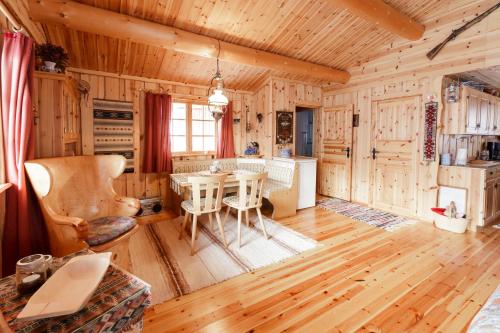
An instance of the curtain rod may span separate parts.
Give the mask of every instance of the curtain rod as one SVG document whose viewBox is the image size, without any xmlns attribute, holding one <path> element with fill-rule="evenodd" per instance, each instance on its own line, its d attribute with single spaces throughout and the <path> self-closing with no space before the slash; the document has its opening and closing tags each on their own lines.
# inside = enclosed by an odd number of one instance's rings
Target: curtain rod
<svg viewBox="0 0 500 333">
<path fill-rule="evenodd" d="M 15 32 L 21 32 L 23 29 L 23 27 L 11 13 L 9 9 L 7 8 L 3 2 L 4 1 L 0 1 L 0 12 L 4 13 L 3 14 L 11 24 L 12 25 L 11 29 Z"/>
</svg>

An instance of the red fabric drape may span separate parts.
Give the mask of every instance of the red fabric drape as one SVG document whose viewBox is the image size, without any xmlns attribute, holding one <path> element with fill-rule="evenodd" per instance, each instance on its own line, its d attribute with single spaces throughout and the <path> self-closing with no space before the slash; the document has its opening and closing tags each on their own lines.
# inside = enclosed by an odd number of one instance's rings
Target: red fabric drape
<svg viewBox="0 0 500 333">
<path fill-rule="evenodd" d="M 224 108 L 224 113 L 218 128 L 217 156 L 217 158 L 230 158 L 235 157 L 233 130 L 232 102 L 228 102 L 230 103 Z"/>
<path fill-rule="evenodd" d="M 170 136 L 170 123 L 172 111 L 172 100 L 171 95 L 147 93 L 145 101 L 146 106 L 145 123 L 145 143 L 143 161 L 143 173 L 167 172 L 171 174 L 172 168 L 171 141 Z"/>
<path fill-rule="evenodd" d="M 27 182 L 24 167 L 24 161 L 34 158 L 34 122 L 31 97 L 34 66 L 33 40 L 20 33 L 4 33 L 0 72 L 1 71 L 2 126 L 5 161 L 5 181 L 14 184 L 6 193 L 6 214 L 2 246 L 3 258 L 3 268 L 2 273 L 6 275 L 12 273 L 15 269 L 15 263 L 20 257 L 46 250 L 48 242 L 44 225 L 39 213 L 39 207 L 33 195 L 33 191 Z"/>
</svg>

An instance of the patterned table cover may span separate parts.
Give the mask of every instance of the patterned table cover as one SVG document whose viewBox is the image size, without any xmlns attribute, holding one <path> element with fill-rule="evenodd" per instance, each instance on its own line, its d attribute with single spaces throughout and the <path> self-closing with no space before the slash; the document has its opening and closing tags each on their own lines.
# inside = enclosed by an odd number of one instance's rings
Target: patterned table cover
<svg viewBox="0 0 500 333">
<path fill-rule="evenodd" d="M 21 296 L 16 292 L 14 275 L 0 279 L 0 309 L 12 331 L 25 333 L 32 332 L 123 332 L 134 328 L 138 325 L 142 325 L 144 311 L 151 303 L 151 294 L 149 285 L 136 277 L 114 265 L 110 265 L 103 279 L 84 309 L 74 314 L 70 315 L 32 321 L 19 321 L 15 319 L 28 301 L 31 295 Z M 90 251 L 81 251 L 62 258 L 54 259 L 54 270 L 60 267 L 70 259 L 78 255 L 90 254 Z"/>
</svg>

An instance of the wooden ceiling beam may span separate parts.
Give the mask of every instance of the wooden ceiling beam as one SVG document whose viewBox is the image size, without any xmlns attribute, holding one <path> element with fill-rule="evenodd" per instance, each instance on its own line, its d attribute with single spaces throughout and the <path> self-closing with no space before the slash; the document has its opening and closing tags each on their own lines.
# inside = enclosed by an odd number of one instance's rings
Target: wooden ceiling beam
<svg viewBox="0 0 500 333">
<path fill-rule="evenodd" d="M 414 20 L 410 17 L 400 12 L 381 0 L 329 0 L 332 5 L 346 9 L 355 15 L 375 24 L 380 27 L 409 40 L 417 40 L 421 38 L 425 30 L 425 27 Z"/>
<path fill-rule="evenodd" d="M 29 0 L 31 18 L 36 21 L 52 24 L 61 24 L 68 28 L 90 33 L 152 45 L 184 53 L 210 58 L 217 58 L 219 40 L 213 38 L 193 33 L 126 15 L 66 0 Z M 220 59 L 228 62 L 263 68 L 282 72 L 313 77 L 331 82 L 346 83 L 350 76 L 348 72 L 268 52 L 220 41 Z"/>
</svg>

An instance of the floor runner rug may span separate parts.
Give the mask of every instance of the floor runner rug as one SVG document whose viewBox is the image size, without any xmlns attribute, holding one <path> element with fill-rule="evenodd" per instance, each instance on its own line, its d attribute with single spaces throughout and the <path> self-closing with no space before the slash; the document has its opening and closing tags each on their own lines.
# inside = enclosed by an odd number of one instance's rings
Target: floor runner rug
<svg viewBox="0 0 500 333">
<path fill-rule="evenodd" d="M 353 219 L 354 220 L 366 223 L 372 226 L 386 230 L 391 232 L 405 226 L 414 224 L 418 221 L 379 210 L 336 198 L 327 198 L 318 201 L 317 205 L 322 208 Z"/>
<path fill-rule="evenodd" d="M 214 232 L 210 227 L 206 216 L 201 217 L 199 227 L 199 235 L 196 241 L 196 253 L 191 257 L 190 252 L 190 233 L 188 227 L 181 240 L 177 239 L 183 217 L 142 226 L 132 238 L 130 244 L 131 271 L 152 286 L 153 303 L 156 304 L 226 280 L 233 277 L 279 262 L 308 250 L 315 248 L 319 245 L 316 241 L 281 225 L 275 221 L 264 217 L 265 226 L 270 238 L 265 240 L 256 216 L 250 214 L 250 228 L 243 223 L 242 228 L 242 244 L 240 249 L 237 244 L 237 219 L 230 214 L 224 228 L 228 247 L 224 247 L 217 225 L 214 218 Z"/>
</svg>

